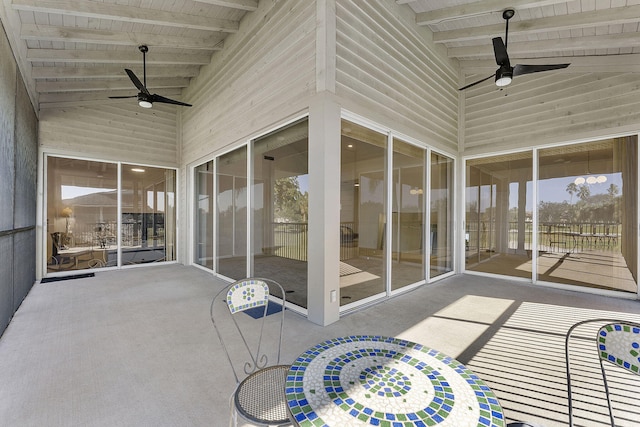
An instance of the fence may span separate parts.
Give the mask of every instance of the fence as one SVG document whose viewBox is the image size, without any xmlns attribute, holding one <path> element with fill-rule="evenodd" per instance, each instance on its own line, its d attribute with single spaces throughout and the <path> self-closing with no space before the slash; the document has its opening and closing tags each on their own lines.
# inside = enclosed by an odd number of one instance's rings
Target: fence
<svg viewBox="0 0 640 427">
<path fill-rule="evenodd" d="M 553 252 L 560 252 L 590 249 L 615 249 L 619 247 L 622 225 L 618 223 L 589 222 L 563 223 L 543 222 L 538 225 L 538 249 Z M 466 250 L 471 252 L 486 251 L 495 251 L 499 245 L 497 228 L 499 224 L 494 221 L 471 221 L 467 219 L 465 241 Z M 518 221 L 508 222 L 507 239 L 507 249 L 512 250 L 518 249 Z M 524 222 L 524 247 L 519 249 L 532 250 L 533 222 Z"/>
</svg>

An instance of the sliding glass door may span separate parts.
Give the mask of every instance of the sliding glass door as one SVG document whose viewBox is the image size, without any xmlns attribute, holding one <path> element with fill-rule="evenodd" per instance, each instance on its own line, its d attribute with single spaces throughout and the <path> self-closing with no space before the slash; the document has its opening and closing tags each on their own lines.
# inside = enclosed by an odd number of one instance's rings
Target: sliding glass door
<svg viewBox="0 0 640 427">
<path fill-rule="evenodd" d="M 385 278 L 386 270 L 385 259 L 386 237 L 386 206 L 385 201 L 387 197 L 386 184 L 387 135 L 369 129 L 358 124 L 343 120 L 342 125 L 341 157 L 340 220 L 340 281 L 341 305 L 350 303 L 384 293 L 386 282 Z"/>
<path fill-rule="evenodd" d="M 48 156 L 46 172 L 46 244 L 47 272 L 53 272 L 117 266 L 175 260 L 176 254 L 175 218 L 176 182 L 175 170 L 153 167 Z"/>
<path fill-rule="evenodd" d="M 532 206 L 532 182 L 533 156 L 531 151 L 468 160 L 466 166 L 466 177 L 465 252 L 466 270 L 531 278 Z"/>
<path fill-rule="evenodd" d="M 538 280 L 559 283 L 637 293 L 637 137 L 633 136 L 539 150 L 538 207 Z"/>
<path fill-rule="evenodd" d="M 638 159 L 637 135 L 590 142 L 544 148 L 532 151 L 466 160 L 466 189 L 465 252 L 466 270 L 525 278 L 541 282 L 558 283 L 637 294 L 637 244 L 638 222 L 637 205 Z M 533 185 L 537 185 L 537 203 L 533 203 Z M 537 163 L 537 178 L 534 182 L 534 163 Z"/>
</svg>

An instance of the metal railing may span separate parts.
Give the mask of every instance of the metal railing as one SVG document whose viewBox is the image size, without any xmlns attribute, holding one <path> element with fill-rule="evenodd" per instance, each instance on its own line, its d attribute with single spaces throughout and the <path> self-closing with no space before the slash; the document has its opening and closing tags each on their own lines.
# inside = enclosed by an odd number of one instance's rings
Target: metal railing
<svg viewBox="0 0 640 427">
<path fill-rule="evenodd" d="M 538 227 L 538 249 L 552 252 L 585 249 L 615 249 L 619 247 L 622 228 L 622 224 L 613 222 L 541 222 Z M 494 221 L 466 221 L 465 244 L 466 250 L 471 252 L 484 251 L 493 251 L 500 246 L 497 240 L 499 234 L 497 230 L 498 224 Z M 519 249 L 532 250 L 533 222 L 524 222 L 524 239 L 519 241 L 519 230 L 517 221 L 512 221 L 508 223 L 507 236 L 507 249 L 512 250 L 518 249 L 519 243 L 524 243 L 524 247 Z"/>
</svg>

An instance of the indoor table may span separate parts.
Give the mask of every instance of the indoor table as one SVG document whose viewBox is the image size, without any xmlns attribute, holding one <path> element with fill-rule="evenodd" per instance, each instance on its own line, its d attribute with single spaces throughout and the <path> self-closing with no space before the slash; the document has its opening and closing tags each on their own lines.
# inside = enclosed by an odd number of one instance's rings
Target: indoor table
<svg viewBox="0 0 640 427">
<path fill-rule="evenodd" d="M 408 427 L 436 426 L 465 427 L 487 426 L 504 427 L 505 423 L 502 409 L 494 393 L 477 376 L 458 361 L 435 350 L 413 342 L 392 337 L 358 335 L 332 339 L 316 345 L 301 354 L 290 367 L 286 381 L 286 395 L 291 419 L 295 425 L 306 427 L 330 426 L 335 427 L 360 426 Z"/>
</svg>

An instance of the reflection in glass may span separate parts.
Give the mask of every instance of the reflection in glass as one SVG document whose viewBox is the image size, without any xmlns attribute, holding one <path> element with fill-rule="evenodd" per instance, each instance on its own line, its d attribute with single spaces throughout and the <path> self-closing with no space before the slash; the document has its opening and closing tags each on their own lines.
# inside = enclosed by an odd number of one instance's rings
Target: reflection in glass
<svg viewBox="0 0 640 427">
<path fill-rule="evenodd" d="M 466 164 L 466 185 L 465 250 L 466 270 L 479 271 L 504 275 L 531 278 L 532 207 L 532 151 L 468 160 Z"/>
<path fill-rule="evenodd" d="M 216 272 L 232 279 L 240 279 L 247 276 L 247 147 L 243 146 L 216 159 L 217 189 L 216 195 L 217 199 L 217 253 L 216 257 L 217 261 Z"/>
<path fill-rule="evenodd" d="M 53 157 L 49 156 L 47 162 L 47 271 L 52 272 L 61 270 L 80 269 L 117 265 L 117 164 Z"/>
<path fill-rule="evenodd" d="M 637 293 L 637 200 L 635 188 L 637 181 L 637 137 L 633 136 L 539 150 L 538 211 L 538 280 L 625 291 Z"/>
<path fill-rule="evenodd" d="M 129 164 L 122 164 L 121 254 L 123 265 L 175 260 L 175 171 L 151 167 L 140 168 Z"/>
<path fill-rule="evenodd" d="M 392 290 L 425 280 L 424 255 L 424 218 L 425 150 L 394 138 L 393 145 L 393 189 L 391 201 L 392 205 L 392 245 L 391 284 Z"/>
<path fill-rule="evenodd" d="M 46 182 L 47 190 L 47 266 L 49 272 L 72 269 L 82 269 L 175 260 L 175 170 L 123 164 L 121 168 L 121 192 L 118 198 L 118 164 L 83 160 L 71 159 L 48 156 Z M 121 202 L 121 219 L 117 217 L 119 198 Z M 118 248 L 121 253 L 121 261 L 118 265 Z"/>
<path fill-rule="evenodd" d="M 431 227 L 429 236 L 431 249 L 430 264 L 430 278 L 435 277 L 453 270 L 452 220 L 453 216 L 452 204 L 453 200 L 453 160 L 449 158 L 432 152 L 431 157 L 431 210 L 430 217 Z"/>
<path fill-rule="evenodd" d="M 194 262 L 209 269 L 213 269 L 213 201 L 214 197 L 213 192 L 213 161 L 210 161 L 195 168 L 195 201 L 196 207 L 194 233 Z"/>
<path fill-rule="evenodd" d="M 342 124 L 341 153 L 341 163 L 340 258 L 340 279 L 341 305 L 350 303 L 385 292 L 385 264 L 384 260 L 386 219 L 385 214 L 386 181 L 385 172 L 387 136 L 343 119 Z"/>
<path fill-rule="evenodd" d="M 251 235 L 252 235 L 253 276 L 269 277 L 281 283 L 287 292 L 287 301 L 302 307 L 307 308 L 308 198 L 308 122 L 306 118 L 297 122 L 257 139 L 253 143 L 253 166 Z"/>
</svg>

